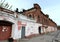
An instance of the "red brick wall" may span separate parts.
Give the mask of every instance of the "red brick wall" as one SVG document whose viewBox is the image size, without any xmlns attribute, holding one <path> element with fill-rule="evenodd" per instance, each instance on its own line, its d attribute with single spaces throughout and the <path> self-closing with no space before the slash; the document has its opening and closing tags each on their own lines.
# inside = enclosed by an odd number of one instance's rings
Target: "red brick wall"
<svg viewBox="0 0 60 42">
<path fill-rule="evenodd" d="M 49 19 L 50 18 L 46 16 L 41 10 L 40 6 L 39 6 L 36 4 L 35 3 L 33 8 L 35 9 L 28 10 L 22 13 L 25 15 L 29 17 L 30 14 L 34 19 L 37 19 L 37 22 L 43 24 L 43 25 L 56 26 L 56 24 L 52 21 Z"/>
</svg>

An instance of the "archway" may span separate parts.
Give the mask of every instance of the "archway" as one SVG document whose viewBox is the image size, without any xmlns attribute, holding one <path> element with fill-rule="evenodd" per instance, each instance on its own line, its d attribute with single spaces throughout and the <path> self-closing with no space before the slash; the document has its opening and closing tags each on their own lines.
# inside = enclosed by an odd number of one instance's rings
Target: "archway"
<svg viewBox="0 0 60 42">
<path fill-rule="evenodd" d="M 11 22 L 7 21 L 0 20 L 0 40 L 6 40 L 11 37 L 11 36 L 12 24 Z"/>
</svg>

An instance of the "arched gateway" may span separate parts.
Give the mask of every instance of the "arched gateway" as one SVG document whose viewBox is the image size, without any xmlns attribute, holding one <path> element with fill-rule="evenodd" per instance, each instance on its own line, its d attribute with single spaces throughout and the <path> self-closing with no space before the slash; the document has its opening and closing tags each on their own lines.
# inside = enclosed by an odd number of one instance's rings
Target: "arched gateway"
<svg viewBox="0 0 60 42">
<path fill-rule="evenodd" d="M 0 40 L 5 40 L 11 37 L 12 25 L 12 23 L 7 21 L 1 21 L 0 19 Z"/>
</svg>

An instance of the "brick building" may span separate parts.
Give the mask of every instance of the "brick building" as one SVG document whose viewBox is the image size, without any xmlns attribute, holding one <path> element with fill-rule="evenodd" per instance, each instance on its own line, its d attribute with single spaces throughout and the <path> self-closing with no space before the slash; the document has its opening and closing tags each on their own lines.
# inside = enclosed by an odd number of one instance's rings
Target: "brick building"
<svg viewBox="0 0 60 42">
<path fill-rule="evenodd" d="M 26 37 L 29 36 L 33 36 L 31 35 L 35 36 L 33 35 L 38 34 L 45 33 L 55 31 L 57 30 L 57 26 L 55 22 L 50 19 L 48 15 L 46 15 L 41 11 L 41 7 L 37 4 L 34 4 L 34 8 L 33 6 L 32 8 L 27 10 L 23 10 L 23 12 L 20 12 L 16 11 L 16 12 L 6 9 L 0 7 L 0 40 L 6 40 L 10 38 L 11 38 L 15 39 L 13 41 L 15 42 L 16 40 L 26 36 Z M 17 10 L 18 10 L 18 9 L 17 8 Z M 24 26 L 25 26 L 25 27 L 24 28 Z"/>
<path fill-rule="evenodd" d="M 38 24 L 39 23 L 43 25 L 40 27 L 44 28 L 42 27 L 46 28 L 44 29 L 48 28 L 52 29 L 50 31 L 52 30 L 52 31 L 57 30 L 56 27 L 57 29 L 57 25 L 51 18 L 50 20 L 49 15 L 46 14 L 46 15 L 41 11 L 41 7 L 37 4 L 33 4 L 35 5 L 31 8 L 27 10 L 23 9 L 23 11 L 19 12 L 26 16 L 32 18 L 36 20 Z M 53 28 L 55 29 L 53 30 L 52 27 Z M 50 27 L 51 27 L 51 28 L 50 28 Z"/>
<path fill-rule="evenodd" d="M 60 26 L 57 26 L 57 29 L 60 30 Z"/>
<path fill-rule="evenodd" d="M 0 42 L 2 41 L 5 42 L 2 40 L 6 40 L 11 39 L 12 37 L 13 41 L 14 42 L 18 40 L 16 39 L 18 39 L 31 36 L 33 34 L 34 35 L 35 34 L 39 34 L 38 29 L 39 26 L 41 26 L 41 24 L 35 22 L 37 21 L 31 18 L 26 17 L 26 16 L 21 14 L 7 9 L 0 7 Z M 35 25 L 35 26 L 34 27 L 34 25 Z M 7 42 L 8 42 L 9 41 L 7 41 Z"/>
<path fill-rule="evenodd" d="M 12 11 L 4 8 L 0 7 L 0 42 L 3 42 L 1 41 L 6 42 L 4 41 L 3 40 L 13 39 L 12 38 L 14 39 L 13 41 L 15 42 L 14 35 L 15 35 L 14 32 L 16 31 L 13 29 L 17 28 L 17 24 L 15 23 L 17 23 L 16 18 L 14 14 L 16 13 Z M 7 42 L 9 41 L 5 41 Z"/>
</svg>

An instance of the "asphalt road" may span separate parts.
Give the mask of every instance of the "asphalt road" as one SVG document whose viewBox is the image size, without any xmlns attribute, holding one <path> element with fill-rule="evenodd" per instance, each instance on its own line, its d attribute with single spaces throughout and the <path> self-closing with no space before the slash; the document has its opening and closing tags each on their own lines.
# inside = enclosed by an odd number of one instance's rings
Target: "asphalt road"
<svg viewBox="0 0 60 42">
<path fill-rule="evenodd" d="M 34 37 L 30 39 L 23 39 L 18 42 L 60 42 L 60 30 L 58 30 L 58 31 L 46 34 L 37 36 L 38 37 Z"/>
<path fill-rule="evenodd" d="M 27 38 L 17 40 L 17 42 L 60 42 L 60 30 L 53 32 L 42 35 L 37 36 L 29 39 L 25 39 Z M 4 41 L 0 41 L 1 42 L 9 42 L 6 40 Z"/>
</svg>

